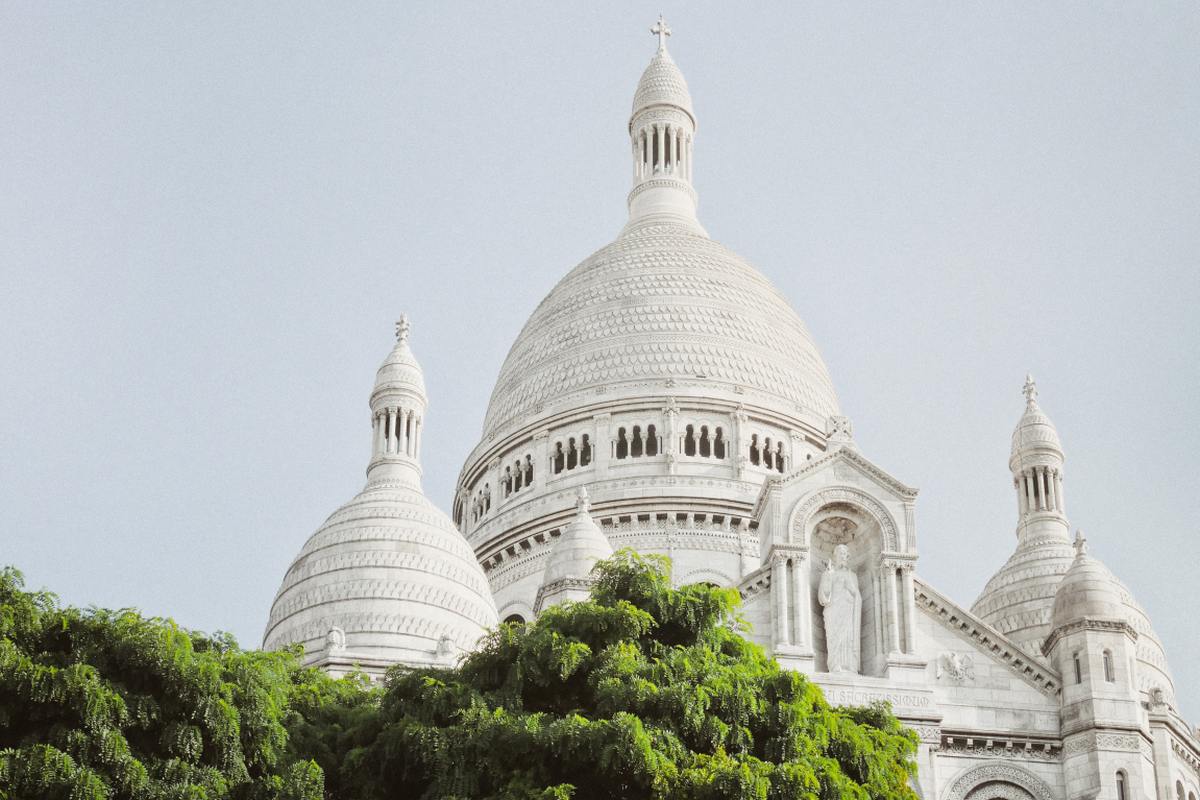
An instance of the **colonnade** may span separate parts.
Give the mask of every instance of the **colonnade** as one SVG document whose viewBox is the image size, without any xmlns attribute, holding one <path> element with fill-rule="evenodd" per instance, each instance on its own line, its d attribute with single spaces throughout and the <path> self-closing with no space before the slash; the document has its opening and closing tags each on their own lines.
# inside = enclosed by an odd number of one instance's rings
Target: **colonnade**
<svg viewBox="0 0 1200 800">
<path fill-rule="evenodd" d="M 652 123 L 641 128 L 633 139 L 634 181 L 639 182 L 659 173 L 675 175 L 690 183 L 692 179 L 692 159 L 693 137 L 691 132 L 682 126 L 670 123 Z"/>
<path fill-rule="evenodd" d="M 1059 469 L 1049 466 L 1034 466 L 1023 469 L 1014 479 L 1014 487 L 1017 491 L 1020 513 L 1025 514 L 1040 511 L 1047 511 L 1065 514 L 1065 499 L 1063 489 L 1062 473 Z"/>
<path fill-rule="evenodd" d="M 403 455 L 413 458 L 418 458 L 422 428 L 422 416 L 414 409 L 391 407 L 377 411 L 373 417 L 374 456 Z"/>
</svg>

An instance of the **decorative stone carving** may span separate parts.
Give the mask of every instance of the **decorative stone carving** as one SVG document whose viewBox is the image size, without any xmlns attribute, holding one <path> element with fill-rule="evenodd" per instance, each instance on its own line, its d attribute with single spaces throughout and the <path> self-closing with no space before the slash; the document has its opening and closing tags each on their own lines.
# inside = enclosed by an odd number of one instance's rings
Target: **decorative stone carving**
<svg viewBox="0 0 1200 800">
<path fill-rule="evenodd" d="M 328 655 L 332 655 L 340 653 L 344 651 L 346 647 L 346 639 L 344 631 L 338 627 L 331 627 L 327 633 L 325 639 L 325 650 Z M 402 322 L 407 323 L 406 318 L 402 318 Z M 398 333 L 401 323 L 397 323 Z"/>
<path fill-rule="evenodd" d="M 845 544 L 838 544 L 834 551 L 834 559 L 827 563 L 818 588 L 818 599 L 822 607 L 827 656 L 827 670 L 834 673 L 845 672 L 859 674 L 861 667 L 861 596 L 856 575 L 848 566 L 849 549 Z"/>
<path fill-rule="evenodd" d="M 801 503 L 792 513 L 792 542 L 804 546 L 809 546 L 807 532 L 809 521 L 815 512 L 826 505 L 838 502 L 844 502 L 858 507 L 874 519 L 882 531 L 884 549 L 895 552 L 899 550 L 899 534 L 895 521 L 887 510 L 877 501 L 864 492 L 851 487 L 833 487 L 818 491 Z"/>
<path fill-rule="evenodd" d="M 990 763 L 969 768 L 955 779 L 945 795 L 944 800 L 987 800 L 994 797 L 1017 800 L 1058 800 L 1049 786 L 1034 774 L 1012 763 Z M 977 792 L 982 787 L 987 787 L 987 792 Z"/>
<path fill-rule="evenodd" d="M 963 683 L 975 680 L 974 665 L 972 657 L 969 653 L 944 652 L 939 656 L 936 674 L 937 679 L 945 678 L 956 683 Z"/>
</svg>

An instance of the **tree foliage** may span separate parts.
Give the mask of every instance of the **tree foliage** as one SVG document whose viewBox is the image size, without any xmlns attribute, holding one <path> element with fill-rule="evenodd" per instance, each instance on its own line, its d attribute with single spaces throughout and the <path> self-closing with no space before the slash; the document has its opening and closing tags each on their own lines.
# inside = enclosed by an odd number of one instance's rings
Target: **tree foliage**
<svg viewBox="0 0 1200 800">
<path fill-rule="evenodd" d="M 665 559 L 623 551 L 597 567 L 599 578 L 589 601 L 550 608 L 530 624 L 503 624 L 483 646 L 454 669 L 394 669 L 370 743 L 347 753 L 341 780 L 355 798 L 534 798 L 564 800 L 791 798 L 904 800 L 916 797 L 908 785 L 918 741 L 884 707 L 834 709 L 802 674 L 784 670 L 734 630 L 738 592 L 701 585 L 671 588 Z"/>
<path fill-rule="evenodd" d="M 316 717 L 332 706 L 351 707 L 346 695 L 357 692 L 359 703 L 369 702 L 369 694 L 299 665 L 294 652 L 241 651 L 228 635 L 207 636 L 182 629 L 170 620 L 147 619 L 130 610 L 61 608 L 53 594 L 24 592 L 20 572 L 0 570 L 0 800 L 133 798 L 156 800 L 319 800 L 324 796 L 320 752 L 298 753 L 295 742 L 305 743 L 305 712 Z"/>
<path fill-rule="evenodd" d="M 909 783 L 917 740 L 883 707 L 833 709 L 805 676 L 784 670 L 737 633 L 737 591 L 700 585 L 671 588 L 665 559 L 623 551 L 597 567 L 598 581 L 589 600 L 550 608 L 531 624 L 502 625 L 455 668 L 392 669 L 383 693 L 360 677 L 338 680 L 299 665 L 298 652 L 241 651 L 228 635 L 207 636 L 129 611 L 63 609 L 51 594 L 24 592 L 19 572 L 0 570 L 0 800 L 125 800 L 380 800 L 387 798 L 590 800 L 883 799 L 914 800 Z"/>
</svg>

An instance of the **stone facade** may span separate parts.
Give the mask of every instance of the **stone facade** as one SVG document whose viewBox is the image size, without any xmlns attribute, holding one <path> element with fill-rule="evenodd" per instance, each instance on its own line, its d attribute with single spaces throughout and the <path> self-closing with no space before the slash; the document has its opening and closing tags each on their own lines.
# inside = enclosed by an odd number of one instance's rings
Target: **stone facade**
<svg viewBox="0 0 1200 800">
<path fill-rule="evenodd" d="M 585 595 L 591 563 L 617 547 L 670 556 L 675 583 L 706 582 L 739 588 L 751 635 L 786 667 L 810 674 L 835 705 L 885 701 L 921 736 L 919 793 L 944 800 L 1073 800 L 1077 798 L 1196 800 L 1200 793 L 1200 740 L 1176 712 L 1173 681 L 1161 643 L 1127 587 L 1070 539 L 1063 446 L 1029 379 L 1009 461 L 1017 510 L 1016 548 L 969 610 L 948 599 L 917 573 L 916 492 L 861 453 L 812 336 L 785 298 L 751 265 L 708 237 L 697 219 L 693 178 L 696 116 L 686 82 L 666 50 L 667 27 L 659 20 L 659 46 L 636 89 L 628 130 L 633 164 L 628 223 L 615 240 L 570 271 L 535 310 L 508 354 L 491 397 L 480 442 L 464 460 L 449 521 L 420 495 L 417 453 L 396 440 L 394 419 L 412 420 L 417 444 L 426 403 L 404 352 L 389 357 L 372 398 L 374 452 L 367 490 L 315 533 L 285 578 L 268 627 L 266 646 L 305 642 L 312 660 L 336 671 L 352 664 L 447 663 L 497 620 L 531 620 L 542 608 Z M 826 624 L 836 627 L 835 671 L 831 671 Z M 432 567 L 405 573 L 418 550 Z M 396 625 L 403 618 L 421 630 L 400 637 Z"/>
</svg>

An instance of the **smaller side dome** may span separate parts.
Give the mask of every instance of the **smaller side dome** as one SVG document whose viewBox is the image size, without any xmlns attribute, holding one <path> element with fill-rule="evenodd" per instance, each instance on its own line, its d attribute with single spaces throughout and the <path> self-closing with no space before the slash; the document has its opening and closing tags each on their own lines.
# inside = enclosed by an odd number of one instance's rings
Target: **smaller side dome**
<svg viewBox="0 0 1200 800">
<path fill-rule="evenodd" d="M 1054 630 L 1084 620 L 1103 620 L 1124 621 L 1127 615 L 1117 579 L 1102 562 L 1088 555 L 1086 539 L 1080 531 L 1075 540 L 1076 557 L 1062 579 L 1055 595 L 1050 627 Z"/>
<path fill-rule="evenodd" d="M 576 515 L 563 531 L 553 548 L 544 573 L 543 586 L 547 587 L 556 582 L 570 578 L 587 578 L 596 562 L 611 557 L 613 553 L 612 546 L 589 514 L 590 504 L 586 489 L 581 486 L 576 505 Z"/>
</svg>

